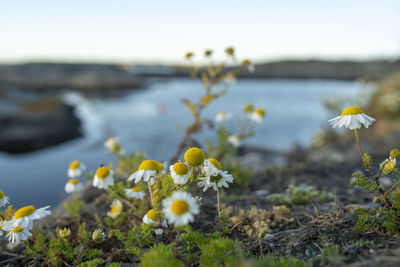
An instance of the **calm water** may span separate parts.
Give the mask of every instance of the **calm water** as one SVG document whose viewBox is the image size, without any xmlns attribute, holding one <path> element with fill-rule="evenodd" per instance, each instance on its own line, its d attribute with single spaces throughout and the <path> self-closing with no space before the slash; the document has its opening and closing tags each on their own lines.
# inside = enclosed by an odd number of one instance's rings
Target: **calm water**
<svg viewBox="0 0 400 267">
<path fill-rule="evenodd" d="M 64 96 L 66 101 L 76 106 L 76 112 L 83 122 L 84 137 L 47 149 L 32 153 L 14 156 L 0 154 L 0 189 L 10 196 L 13 204 L 18 207 L 24 205 L 33 204 L 38 206 L 45 205 L 54 205 L 65 197 L 63 190 L 67 178 L 66 173 L 69 162 L 76 159 L 84 162 L 89 169 L 95 169 L 101 163 L 111 161 L 112 157 L 106 155 L 103 145 L 104 140 L 111 135 L 118 135 L 125 150 L 146 150 L 149 157 L 159 160 L 166 160 L 170 158 L 181 138 L 179 125 L 186 125 L 191 119 L 180 99 L 184 97 L 190 99 L 195 99 L 202 94 L 201 84 L 192 80 L 175 79 L 167 81 L 154 83 L 149 89 L 125 93 L 121 96 L 105 99 L 88 99 L 77 93 L 68 92 Z M 227 125 L 230 130 L 236 129 L 236 119 L 242 115 L 242 106 L 248 102 L 267 110 L 266 120 L 256 128 L 256 136 L 246 142 L 248 144 L 278 150 L 286 150 L 295 144 L 307 146 L 318 129 L 326 126 L 329 115 L 320 101 L 326 97 L 354 97 L 360 92 L 362 85 L 352 82 L 317 80 L 242 80 L 231 87 L 225 97 L 212 103 L 204 116 L 213 119 L 218 111 L 228 111 L 234 113 L 234 117 Z M 202 141 L 206 138 L 215 138 L 212 132 L 207 131 L 197 138 Z"/>
</svg>

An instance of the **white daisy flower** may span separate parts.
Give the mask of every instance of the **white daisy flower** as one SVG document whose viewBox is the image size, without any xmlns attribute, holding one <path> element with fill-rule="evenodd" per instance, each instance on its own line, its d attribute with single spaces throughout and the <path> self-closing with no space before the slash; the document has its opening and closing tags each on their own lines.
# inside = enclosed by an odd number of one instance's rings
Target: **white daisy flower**
<svg viewBox="0 0 400 267">
<path fill-rule="evenodd" d="M 156 212 L 155 209 L 150 209 L 144 216 L 142 220 L 143 223 L 146 224 L 158 224 L 158 217 Z"/>
<path fill-rule="evenodd" d="M 0 207 L 2 207 L 8 204 L 9 202 L 9 198 L 6 196 L 5 196 L 4 192 L 0 190 Z"/>
<path fill-rule="evenodd" d="M 218 112 L 216 116 L 215 121 L 218 123 L 224 123 L 230 119 L 232 118 L 232 113 L 224 112 Z"/>
<path fill-rule="evenodd" d="M 175 184 L 186 184 L 191 174 L 190 170 L 187 164 L 183 162 L 178 162 L 170 166 L 170 172 Z"/>
<path fill-rule="evenodd" d="M 223 81 L 227 84 L 231 84 L 229 85 L 236 83 L 237 81 L 237 80 L 236 76 L 232 74 L 230 74 L 226 75 L 223 79 Z"/>
<path fill-rule="evenodd" d="M 85 165 L 76 160 L 70 163 L 68 171 L 68 177 L 73 178 L 77 178 L 81 176 L 86 169 Z"/>
<path fill-rule="evenodd" d="M 101 242 L 105 240 L 106 236 L 106 235 L 102 229 L 98 228 L 93 232 L 92 236 L 92 240 L 96 242 Z"/>
<path fill-rule="evenodd" d="M 114 172 L 107 167 L 103 166 L 98 168 L 94 177 L 93 182 L 93 186 L 102 189 L 106 189 L 114 184 L 113 173 Z"/>
<path fill-rule="evenodd" d="M 69 194 L 80 191 L 84 188 L 82 183 L 77 179 L 71 179 L 66 183 L 65 187 L 65 191 Z"/>
<path fill-rule="evenodd" d="M 216 191 L 218 185 L 218 188 L 224 187 L 229 188 L 229 187 L 228 183 L 232 183 L 233 181 L 233 177 L 227 171 L 223 171 L 219 170 L 218 174 L 214 175 L 210 175 L 205 177 L 201 177 L 199 178 L 200 182 L 198 182 L 198 186 L 200 187 L 204 187 L 202 192 L 204 192 L 209 189 L 208 188 L 212 187 Z"/>
<path fill-rule="evenodd" d="M 241 138 L 240 136 L 236 134 L 234 134 L 230 135 L 227 139 L 227 142 L 231 144 L 232 146 L 236 148 L 240 146 L 242 141 L 241 142 Z"/>
<path fill-rule="evenodd" d="M 111 149 L 111 147 L 117 144 L 118 146 L 119 142 L 119 138 L 114 136 L 111 137 L 110 137 L 105 141 L 104 145 L 107 149 Z"/>
<path fill-rule="evenodd" d="M 71 234 L 71 230 L 68 228 L 62 228 L 64 229 L 59 229 L 58 232 L 59 236 L 63 238 L 68 238 Z"/>
<path fill-rule="evenodd" d="M 132 174 L 128 179 L 129 181 L 134 180 L 135 184 L 141 181 L 142 179 L 145 183 L 146 182 L 150 181 L 150 184 L 153 185 L 154 183 L 154 178 L 156 175 L 161 169 L 160 163 L 154 160 L 145 160 L 140 164 L 139 169 L 139 170 Z"/>
<path fill-rule="evenodd" d="M 164 231 L 163 230 L 162 228 L 156 228 L 158 229 L 154 229 L 156 230 L 154 231 L 156 235 L 162 235 Z"/>
<path fill-rule="evenodd" d="M 263 120 L 265 116 L 265 110 L 261 108 L 257 108 L 248 114 L 249 119 L 257 123 L 261 123 Z"/>
<path fill-rule="evenodd" d="M 384 169 L 383 169 L 385 173 L 389 173 L 394 170 L 394 169 L 396 166 L 396 158 L 390 158 L 386 160 L 384 164 Z"/>
<path fill-rule="evenodd" d="M 169 223 L 176 225 L 174 226 L 186 225 L 189 223 L 194 221 L 194 215 L 199 214 L 199 206 L 190 194 L 186 192 L 182 191 L 174 191 L 170 197 L 163 200 L 162 202 L 163 208 L 163 212 Z"/>
<path fill-rule="evenodd" d="M 32 229 L 34 220 L 38 220 L 43 218 L 51 214 L 51 210 L 47 210 L 51 207 L 49 206 L 37 209 L 33 206 L 26 206 L 17 210 L 14 214 L 11 220 L 4 223 L 4 225 L 7 225 L 7 228 L 11 228 L 15 227 L 20 226 L 23 228 Z"/>
<path fill-rule="evenodd" d="M 201 169 L 202 169 L 202 171 L 206 176 L 213 175 L 217 175 L 219 172 L 221 168 L 221 165 L 219 161 L 213 158 L 208 158 L 210 159 L 205 160 L 203 165 Z"/>
<path fill-rule="evenodd" d="M 244 61 L 243 59 L 242 66 L 247 68 L 250 73 L 253 73 L 255 71 L 255 67 L 250 60 L 246 59 Z"/>
<path fill-rule="evenodd" d="M 329 122 L 333 128 L 338 128 L 345 127 L 351 130 L 358 129 L 360 129 L 363 124 L 365 128 L 368 128 L 375 120 L 374 118 L 370 117 L 362 112 L 362 110 L 358 107 L 350 107 L 344 109 L 341 115 L 330 120 L 329 121 Z"/>
<path fill-rule="evenodd" d="M 243 107 L 243 112 L 247 114 L 251 113 L 254 109 L 253 105 L 249 103 L 247 104 Z"/>
<path fill-rule="evenodd" d="M 121 201 L 117 199 L 116 199 L 112 202 L 111 206 L 111 210 L 108 212 L 108 216 L 114 219 L 116 219 L 121 213 L 123 209 L 123 206 Z"/>
<path fill-rule="evenodd" d="M 145 224 L 151 225 L 155 225 L 160 226 L 159 223 L 157 214 L 155 210 L 154 209 L 150 209 L 143 218 L 142 221 Z M 159 228 L 155 229 L 155 234 L 160 235 L 164 234 L 163 233 L 163 229 L 162 228 Z M 161 226 L 165 228 L 168 227 L 167 221 L 164 219 L 161 224 Z"/>
<path fill-rule="evenodd" d="M 0 236 L 4 235 L 3 234 L 3 226 L 5 221 L 4 220 L 0 220 Z"/>
<path fill-rule="evenodd" d="M 24 228 L 19 225 L 16 226 L 8 229 L 7 230 L 8 232 L 6 236 L 9 240 L 10 242 L 14 243 L 18 243 L 23 240 L 27 240 L 28 238 L 28 237 L 32 236 L 32 234 L 29 230 L 28 228 Z"/>
<path fill-rule="evenodd" d="M 136 186 L 129 189 L 125 189 L 125 192 L 126 196 L 130 198 L 143 199 L 145 195 L 145 193 L 140 187 Z"/>
</svg>

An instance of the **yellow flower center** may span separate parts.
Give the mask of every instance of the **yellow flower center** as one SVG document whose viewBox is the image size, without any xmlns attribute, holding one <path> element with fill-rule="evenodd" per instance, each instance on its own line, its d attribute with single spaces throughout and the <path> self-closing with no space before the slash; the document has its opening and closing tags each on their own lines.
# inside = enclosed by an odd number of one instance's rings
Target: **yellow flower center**
<svg viewBox="0 0 400 267">
<path fill-rule="evenodd" d="M 265 116 L 265 112 L 264 109 L 260 108 L 258 108 L 254 110 L 254 112 L 263 117 Z"/>
<path fill-rule="evenodd" d="M 116 213 L 120 213 L 122 210 L 122 206 L 118 205 L 113 205 L 112 210 L 111 208 L 111 213 L 114 213 L 112 214 Z"/>
<path fill-rule="evenodd" d="M 160 171 L 164 169 L 164 164 L 163 164 L 159 162 L 158 161 Z"/>
<path fill-rule="evenodd" d="M 209 158 L 208 161 L 212 163 L 218 170 L 221 170 L 221 163 L 217 160 L 214 158 Z"/>
<path fill-rule="evenodd" d="M 185 163 L 181 162 L 178 162 L 174 164 L 173 167 L 174 172 L 179 175 L 185 175 L 189 172 L 189 168 L 188 167 Z"/>
<path fill-rule="evenodd" d="M 156 212 L 154 209 L 150 209 L 147 213 L 147 217 L 152 220 L 155 221 L 159 220 L 158 219 Z"/>
<path fill-rule="evenodd" d="M 19 224 L 18 226 L 13 228 L 12 231 L 14 233 L 19 233 L 23 231 L 23 229 Z"/>
<path fill-rule="evenodd" d="M 242 61 L 242 65 L 246 67 L 247 66 L 251 65 L 251 61 L 249 59 L 245 59 Z"/>
<path fill-rule="evenodd" d="M 67 182 L 70 184 L 71 184 L 75 185 L 80 183 L 80 181 L 76 179 L 71 179 Z"/>
<path fill-rule="evenodd" d="M 139 167 L 139 170 L 151 170 L 160 171 L 160 166 L 159 162 L 158 162 L 154 160 L 146 160 L 142 162 Z"/>
<path fill-rule="evenodd" d="M 185 58 L 189 59 L 190 58 L 194 55 L 192 52 L 188 52 L 185 54 Z"/>
<path fill-rule="evenodd" d="M 184 155 L 184 158 L 187 163 L 192 166 L 199 166 L 204 162 L 205 158 L 204 152 L 200 149 L 195 147 L 193 148 L 188 149 Z"/>
<path fill-rule="evenodd" d="M 100 179 L 104 179 L 109 176 L 110 172 L 109 168 L 102 166 L 104 167 L 99 167 L 96 172 L 96 176 Z"/>
<path fill-rule="evenodd" d="M 364 113 L 362 111 L 359 107 L 348 107 L 350 108 L 345 108 L 342 113 L 341 115 L 343 116 L 348 115 L 356 115 Z"/>
<path fill-rule="evenodd" d="M 209 56 L 213 53 L 212 52 L 211 50 L 205 50 L 204 54 L 206 55 L 204 56 Z"/>
<path fill-rule="evenodd" d="M 1 200 L 4 196 L 4 192 L 0 190 L 0 198 Z"/>
<path fill-rule="evenodd" d="M 385 166 L 385 168 L 384 166 L 385 171 L 389 171 L 393 170 L 395 166 L 395 162 L 392 160 L 390 160 Z"/>
<path fill-rule="evenodd" d="M 70 166 L 70 169 L 74 170 L 80 167 L 80 162 L 75 160 L 76 161 L 73 161 L 71 162 L 69 168 Z"/>
<path fill-rule="evenodd" d="M 189 210 L 189 204 L 184 200 L 177 200 L 173 202 L 171 206 L 171 210 L 174 214 L 179 215 L 181 215 L 185 213 Z"/>
<path fill-rule="evenodd" d="M 134 187 L 133 186 L 131 190 L 134 192 L 140 192 L 141 190 L 141 188 L 137 186 Z"/>
<path fill-rule="evenodd" d="M 229 55 L 233 55 L 234 53 L 234 48 L 233 47 L 230 47 L 226 48 L 225 52 Z"/>
<path fill-rule="evenodd" d="M 396 158 L 400 156 L 400 151 L 397 149 L 392 149 L 390 152 L 390 157 L 392 158 Z M 1 193 L 0 195 L 1 197 Z"/>
<path fill-rule="evenodd" d="M 15 217 L 15 219 L 17 219 L 28 216 L 33 213 L 33 212 L 37 210 L 33 207 L 35 206 L 26 206 L 22 208 L 21 208 L 16 211 L 14 215 Z"/>
<path fill-rule="evenodd" d="M 60 232 L 60 236 L 64 237 L 68 237 L 70 234 L 70 230 L 69 229 L 65 229 Z"/>
<path fill-rule="evenodd" d="M 249 104 L 247 104 L 243 107 L 243 111 L 247 113 L 248 112 L 252 112 L 254 108 L 253 109 L 253 105 Z"/>
<path fill-rule="evenodd" d="M 117 143 L 115 143 L 111 145 L 110 150 L 112 152 L 119 152 L 121 150 L 121 146 Z"/>
</svg>

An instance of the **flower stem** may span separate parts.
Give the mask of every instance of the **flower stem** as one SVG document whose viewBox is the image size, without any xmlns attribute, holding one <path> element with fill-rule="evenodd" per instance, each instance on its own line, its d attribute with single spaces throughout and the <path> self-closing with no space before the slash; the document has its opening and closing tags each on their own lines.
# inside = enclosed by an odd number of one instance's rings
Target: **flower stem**
<svg viewBox="0 0 400 267">
<path fill-rule="evenodd" d="M 149 193 L 151 198 L 151 202 L 154 209 L 156 210 L 155 202 L 152 190 L 151 181 L 151 179 L 149 179 L 148 183 Z"/>
<path fill-rule="evenodd" d="M 363 159 L 363 154 L 361 146 L 359 140 L 358 132 L 357 129 L 354 129 L 355 136 L 357 143 L 361 159 Z"/>
<path fill-rule="evenodd" d="M 221 217 L 220 202 L 220 194 L 218 185 L 216 182 L 217 200 L 217 209 L 218 213 L 219 223 L 221 223 Z"/>
</svg>

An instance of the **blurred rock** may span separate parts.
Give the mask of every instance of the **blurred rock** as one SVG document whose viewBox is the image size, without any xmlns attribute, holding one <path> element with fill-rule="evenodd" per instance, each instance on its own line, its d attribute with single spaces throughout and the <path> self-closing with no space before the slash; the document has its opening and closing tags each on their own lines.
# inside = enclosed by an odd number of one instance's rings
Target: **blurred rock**
<svg viewBox="0 0 400 267">
<path fill-rule="evenodd" d="M 72 89 L 86 92 L 97 91 L 114 91 L 120 89 L 135 89 L 144 86 L 137 76 L 131 74 L 119 67 L 114 65 L 98 64 L 68 64 L 62 63 L 58 64 L 54 63 L 29 63 L 31 64 L 7 65 L 0 65 L 0 86 L 7 88 L 22 88 L 40 91 L 63 89 Z"/>
<path fill-rule="evenodd" d="M 22 104 L 10 104 L 6 112 L 1 112 L 0 117 L 0 151 L 11 153 L 22 153 L 36 150 L 59 144 L 77 137 L 81 136 L 80 126 L 81 124 L 80 120 L 75 116 L 73 107 L 63 103 L 58 97 L 52 97 L 36 102 L 26 102 Z"/>
</svg>

